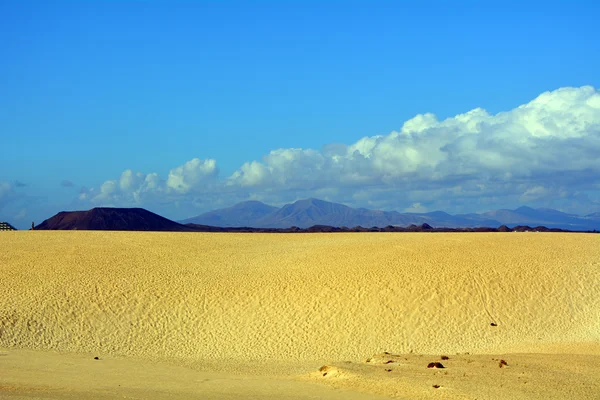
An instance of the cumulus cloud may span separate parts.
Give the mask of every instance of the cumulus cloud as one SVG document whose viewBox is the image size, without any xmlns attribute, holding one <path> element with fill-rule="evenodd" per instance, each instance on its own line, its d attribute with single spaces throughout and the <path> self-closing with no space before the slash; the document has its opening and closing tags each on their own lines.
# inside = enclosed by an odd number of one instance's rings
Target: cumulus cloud
<svg viewBox="0 0 600 400">
<path fill-rule="evenodd" d="M 183 196 L 192 194 L 201 190 L 212 184 L 218 172 L 216 161 L 212 159 L 202 160 L 195 158 L 180 166 L 170 170 L 166 179 L 161 178 L 158 173 L 154 172 L 145 174 L 141 172 L 135 172 L 130 169 L 123 171 L 118 179 L 106 180 L 97 188 L 82 188 L 78 197 L 79 201 L 87 201 L 95 205 L 114 206 L 135 206 L 147 204 L 153 201 L 176 201 Z"/>
<path fill-rule="evenodd" d="M 194 158 L 183 165 L 173 169 L 169 172 L 166 184 L 169 189 L 175 192 L 183 194 L 188 193 L 196 188 L 201 184 L 214 177 L 219 173 L 214 159 L 201 160 L 197 158 Z"/>
<path fill-rule="evenodd" d="M 241 168 L 230 177 L 229 185 L 252 186 L 277 186 L 281 187 L 289 186 L 293 187 L 310 188 L 314 185 L 318 187 L 321 182 L 322 174 L 330 172 L 325 164 L 326 160 L 322 153 L 311 149 L 304 150 L 302 149 L 293 148 L 289 149 L 280 149 L 272 151 L 263 159 L 263 163 L 255 161 L 249 163 L 245 163 Z"/>
<path fill-rule="evenodd" d="M 567 198 L 575 196 L 596 205 L 600 196 L 600 160 L 600 92 L 591 86 L 563 88 L 542 94 L 530 102 L 494 115 L 480 107 L 441 121 L 432 113 L 420 114 L 402 124 L 401 128 L 386 135 L 368 136 L 350 144 L 330 143 L 319 149 L 286 148 L 273 150 L 258 160 L 248 161 L 226 179 L 217 179 L 219 171 L 215 159 L 192 159 L 170 170 L 165 180 L 156 173 L 143 173 L 126 170 L 116 179 L 105 181 L 99 188 L 82 191 L 80 198 L 94 203 L 129 204 L 142 204 L 152 201 L 171 202 L 176 205 L 187 202 L 195 206 L 221 203 L 225 197 L 231 202 L 247 199 L 257 199 L 276 204 L 311 196 L 349 204 L 377 208 L 418 211 L 440 209 L 471 212 L 497 205 L 506 206 L 512 203 L 540 202 L 550 198 Z"/>
<path fill-rule="evenodd" d="M 110 181 L 105 181 L 100 187 L 100 192 L 97 197 L 97 198 L 102 199 L 108 199 L 110 198 L 116 193 L 117 189 L 117 182 L 113 180 L 108 180 Z"/>
<path fill-rule="evenodd" d="M 426 207 L 425 207 L 419 202 L 415 202 L 417 203 L 414 203 L 409 207 L 405 209 L 404 208 L 404 212 L 413 213 L 424 213 L 428 211 Z"/>
<path fill-rule="evenodd" d="M 542 94 L 535 99 L 510 111 L 492 115 L 481 107 L 442 121 L 432 114 L 419 115 L 405 122 L 400 130 L 383 136 L 365 137 L 352 144 L 326 147 L 321 151 L 306 149 L 275 149 L 258 161 L 247 162 L 229 178 L 229 185 L 282 190 L 294 188 L 375 186 L 398 190 L 427 191 L 451 190 L 455 196 L 470 194 L 487 195 L 508 190 L 522 196 L 522 200 L 537 199 L 546 194 L 541 188 L 550 183 L 568 186 L 593 183 L 600 171 L 600 92 L 587 86 L 579 88 L 563 88 Z"/>
<path fill-rule="evenodd" d="M 129 169 L 123 172 L 120 177 L 119 182 L 119 187 L 121 191 L 126 192 L 130 192 L 137 189 L 141 184 L 146 177 L 141 173 L 135 173 Z"/>
<path fill-rule="evenodd" d="M 65 180 L 61 181 L 60 185 L 63 187 L 71 187 L 75 186 L 74 183 L 69 180 Z"/>
</svg>

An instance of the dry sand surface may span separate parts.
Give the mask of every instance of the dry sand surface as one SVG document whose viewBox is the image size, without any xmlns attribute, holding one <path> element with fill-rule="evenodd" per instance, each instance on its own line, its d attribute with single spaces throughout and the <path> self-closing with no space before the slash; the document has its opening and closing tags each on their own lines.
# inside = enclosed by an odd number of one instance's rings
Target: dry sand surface
<svg viewBox="0 0 600 400">
<path fill-rule="evenodd" d="M 447 233 L 245 234 L 38 231 L 0 233 L 0 398 L 215 398 L 287 398 L 366 399 L 384 397 L 413 399 L 562 398 L 600 398 L 600 235 L 547 233 Z M 426 368 L 430 362 L 441 362 L 445 368 Z"/>
</svg>

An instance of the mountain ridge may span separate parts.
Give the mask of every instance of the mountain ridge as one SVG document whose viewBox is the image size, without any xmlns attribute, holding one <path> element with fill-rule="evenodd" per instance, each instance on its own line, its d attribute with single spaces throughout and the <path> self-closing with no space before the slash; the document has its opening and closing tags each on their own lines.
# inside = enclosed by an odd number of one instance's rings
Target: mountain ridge
<svg viewBox="0 0 600 400">
<path fill-rule="evenodd" d="M 527 206 L 522 206 L 515 209 L 499 209 L 481 213 L 459 214 L 453 215 L 443 211 L 435 211 L 424 213 L 401 213 L 397 211 L 372 210 L 364 208 L 353 208 L 345 205 L 312 198 L 308 198 L 284 205 L 280 209 L 255 200 L 250 206 L 259 207 L 262 213 L 255 213 L 258 218 L 245 217 L 242 224 L 234 224 L 241 219 L 239 214 L 235 214 L 235 219 L 230 216 L 230 211 L 243 204 L 247 208 L 249 202 L 243 202 L 231 207 L 215 210 L 181 221 L 181 223 L 225 227 L 280 228 L 296 227 L 305 229 L 315 225 L 322 225 L 338 227 L 383 227 L 388 226 L 405 227 L 412 224 L 417 225 L 428 224 L 434 227 L 459 228 L 490 227 L 495 228 L 505 225 L 510 227 L 521 226 L 544 226 L 551 228 L 574 230 L 600 230 L 600 213 L 592 213 L 585 216 L 580 216 L 546 208 L 535 209 Z"/>
<path fill-rule="evenodd" d="M 250 226 L 255 219 L 263 217 L 279 209 L 256 200 L 251 200 L 238 203 L 230 207 L 211 211 L 203 214 L 202 223 L 198 223 L 195 217 L 179 221 L 182 224 L 197 223 L 195 224 L 203 225 L 225 227 L 239 227 Z M 223 220 L 221 216 L 223 212 L 227 213 L 227 220 Z"/>
<path fill-rule="evenodd" d="M 350 231 L 472 231 L 484 231 L 535 230 L 539 231 L 556 230 L 581 231 L 600 231 L 600 213 L 591 213 L 584 216 L 579 216 L 545 208 L 535 209 L 528 207 L 520 207 L 514 210 L 502 209 L 478 214 L 474 213 L 452 215 L 442 211 L 436 211 L 425 213 L 400 213 L 396 211 L 369 210 L 364 208 L 357 209 L 341 204 L 310 198 L 287 204 L 279 208 L 256 201 L 241 202 L 231 207 L 211 211 L 178 223 L 141 208 L 114 208 L 100 207 L 85 211 L 60 212 L 35 227 L 38 230 L 113 230 L 136 231 L 223 232 L 327 232 Z"/>
</svg>

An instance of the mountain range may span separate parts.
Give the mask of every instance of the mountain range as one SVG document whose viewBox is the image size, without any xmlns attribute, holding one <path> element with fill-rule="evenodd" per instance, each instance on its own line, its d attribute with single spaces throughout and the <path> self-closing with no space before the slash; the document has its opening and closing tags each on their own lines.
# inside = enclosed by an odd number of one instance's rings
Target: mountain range
<svg viewBox="0 0 600 400">
<path fill-rule="evenodd" d="M 284 205 L 280 209 L 257 201 L 248 201 L 239 203 L 231 207 L 211 211 L 179 222 L 183 224 L 194 224 L 221 227 L 286 228 L 292 227 L 307 228 L 316 225 L 324 225 L 338 227 L 353 227 L 357 226 L 368 227 L 403 226 L 428 224 L 434 227 L 460 228 L 485 227 L 497 228 L 502 225 L 512 227 L 524 225 L 573 230 L 600 230 L 600 212 L 581 216 L 545 208 L 534 209 L 524 206 L 513 210 L 503 209 L 480 213 L 462 214 L 452 215 L 442 211 L 437 211 L 426 213 L 401 213 L 394 211 L 383 211 L 349 207 L 341 204 L 311 198 Z"/>
<path fill-rule="evenodd" d="M 60 212 L 35 227 L 36 230 L 101 230 L 203 232 L 325 232 L 348 231 L 493 231 L 528 230 L 545 231 L 549 230 L 594 231 L 600 230 L 600 212 L 581 216 L 564 213 L 553 209 L 521 207 L 514 210 L 502 209 L 478 214 L 474 213 L 453 215 L 440 211 L 425 213 L 401 213 L 394 211 L 382 211 L 348 207 L 344 205 L 311 198 L 285 205 L 279 208 L 256 201 L 246 201 L 231 207 L 212 211 L 180 222 L 173 221 L 141 208 L 96 208 L 86 211 Z"/>
</svg>

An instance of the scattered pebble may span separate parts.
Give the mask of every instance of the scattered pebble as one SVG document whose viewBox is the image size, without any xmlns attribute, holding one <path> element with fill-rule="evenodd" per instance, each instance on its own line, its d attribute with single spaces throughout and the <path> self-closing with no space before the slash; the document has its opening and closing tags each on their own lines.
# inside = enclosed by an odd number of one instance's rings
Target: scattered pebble
<svg viewBox="0 0 600 400">
<path fill-rule="evenodd" d="M 445 368 L 442 363 L 436 362 L 432 362 L 428 364 L 427 368 Z"/>
<path fill-rule="evenodd" d="M 93 358 L 95 359 L 93 360 L 99 360 L 101 359 L 97 356 Z"/>
<path fill-rule="evenodd" d="M 338 372 L 337 368 L 335 367 L 330 366 L 326 365 L 323 365 L 319 370 L 323 377 L 330 375 L 331 376 L 335 376 Z"/>
<path fill-rule="evenodd" d="M 508 365 L 506 361 L 501 359 L 499 362 L 499 367 L 502 368 L 505 366 L 509 366 Z"/>
<path fill-rule="evenodd" d="M 442 355 L 441 358 L 441 360 L 447 360 L 450 358 L 448 356 L 444 355 Z"/>
<path fill-rule="evenodd" d="M 433 385 L 433 389 L 434 388 L 436 389 L 440 387 L 440 385 L 435 384 L 437 385 Z"/>
<path fill-rule="evenodd" d="M 495 327 L 498 325 L 494 322 L 493 321 L 490 325 L 494 327 Z"/>
</svg>

